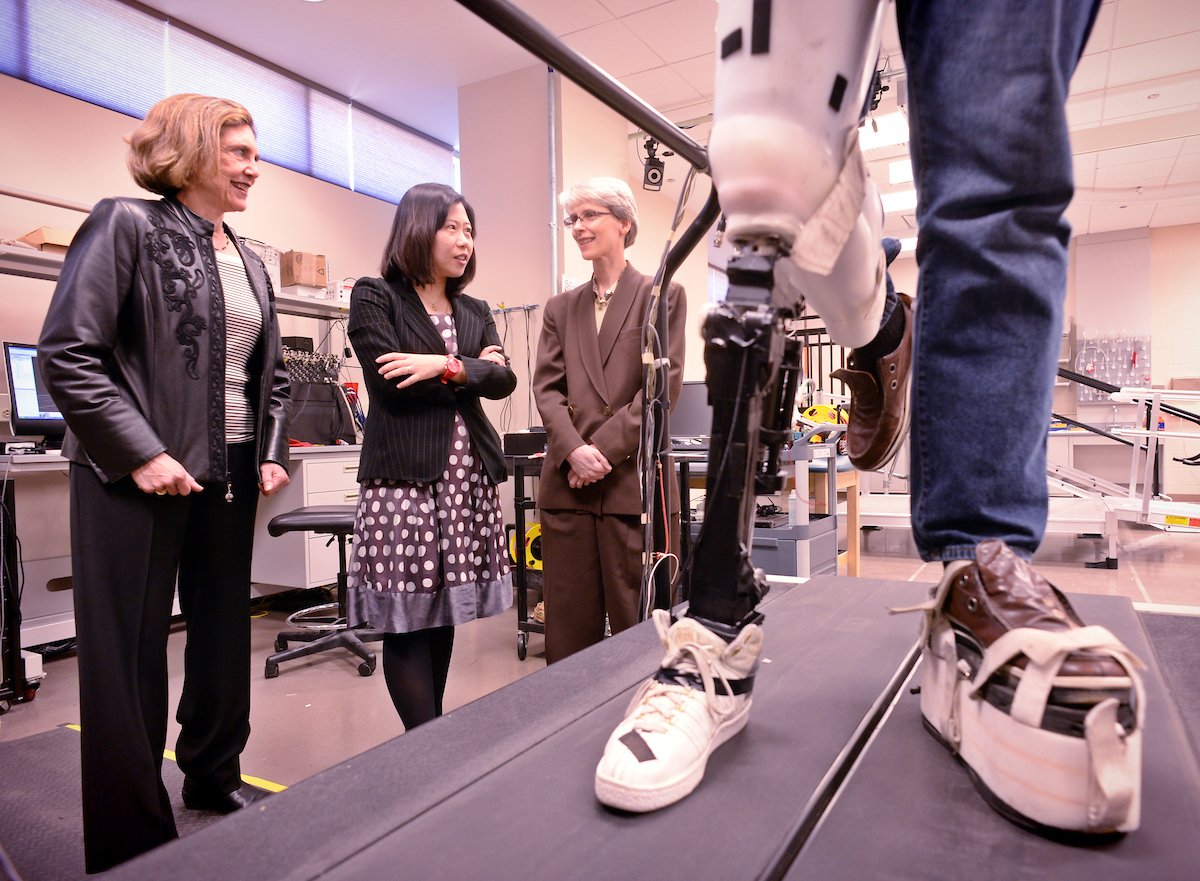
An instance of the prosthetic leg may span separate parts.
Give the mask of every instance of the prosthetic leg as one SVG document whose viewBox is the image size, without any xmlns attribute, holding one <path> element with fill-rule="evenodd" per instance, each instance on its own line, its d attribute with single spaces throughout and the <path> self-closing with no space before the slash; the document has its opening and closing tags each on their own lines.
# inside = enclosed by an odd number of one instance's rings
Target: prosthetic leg
<svg viewBox="0 0 1200 881">
<path fill-rule="evenodd" d="M 794 395 L 796 356 L 783 345 L 781 323 L 807 300 L 821 317 L 836 343 L 858 349 L 877 334 L 886 290 L 879 198 L 865 171 L 856 133 L 872 78 L 882 6 L 877 0 L 815 1 L 722 0 L 718 20 L 719 67 L 709 155 L 730 238 L 739 250 L 729 263 L 730 295 L 704 322 L 709 395 L 714 411 L 706 517 L 692 556 L 690 609 L 674 624 L 666 611 L 654 612 L 666 654 L 660 671 L 640 689 L 608 743 L 596 773 L 596 793 L 604 804 L 632 811 L 654 810 L 684 797 L 700 783 L 709 754 L 745 726 L 762 642 L 761 617 L 754 609 L 766 588 L 747 553 L 754 496 L 747 491 L 770 486 L 786 421 L 780 421 L 781 396 Z M 952 563 L 925 610 L 922 709 L 928 730 L 962 759 L 986 800 L 1005 817 L 1034 830 L 1094 835 L 1126 832 L 1138 826 L 1144 697 L 1135 658 L 1104 628 L 1084 626 L 1061 595 L 1002 542 L 980 542 L 975 560 Z"/>
<path fill-rule="evenodd" d="M 781 447 L 788 436 L 799 371 L 799 342 L 785 340 L 782 323 L 810 299 L 835 341 L 851 347 L 867 344 L 878 331 L 886 293 L 885 261 L 880 242 L 883 210 L 858 148 L 857 131 L 873 76 L 883 4 L 877 0 L 836 3 L 727 0 L 720 5 L 715 124 L 709 150 L 729 236 L 739 251 L 728 263 L 729 293 L 706 317 L 704 331 L 709 400 L 713 408 L 705 518 L 689 564 L 689 613 L 673 623 L 665 610 L 653 613 L 666 652 L 661 669 L 636 694 L 623 721 L 612 733 L 596 772 L 595 792 L 602 803 L 629 811 L 657 810 L 689 794 L 701 781 L 709 754 L 746 725 L 762 643 L 761 615 L 755 609 L 767 589 L 762 573 L 753 569 L 749 556 L 755 494 L 778 491 Z M 785 40 L 806 32 L 814 36 L 807 46 L 788 45 Z"/>
</svg>

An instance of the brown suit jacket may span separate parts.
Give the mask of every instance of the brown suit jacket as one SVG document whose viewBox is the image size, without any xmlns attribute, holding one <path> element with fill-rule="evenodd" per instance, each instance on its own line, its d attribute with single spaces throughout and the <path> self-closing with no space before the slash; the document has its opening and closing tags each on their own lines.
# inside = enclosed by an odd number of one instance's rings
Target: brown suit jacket
<svg viewBox="0 0 1200 881">
<path fill-rule="evenodd" d="M 654 280 L 626 264 L 597 333 L 592 282 L 551 298 L 545 307 L 532 390 L 547 433 L 548 450 L 541 475 L 538 502 L 541 509 L 586 511 L 595 514 L 637 515 L 643 513 L 642 489 L 637 466 L 643 399 L 642 328 Z M 682 286 L 672 283 L 667 294 L 670 371 L 669 392 L 672 406 L 681 393 L 685 342 L 686 299 Z M 566 455 L 584 443 L 595 444 L 614 468 L 600 481 L 577 490 L 568 487 Z M 668 498 L 672 512 L 678 512 L 679 496 L 673 467 L 668 469 Z"/>
</svg>

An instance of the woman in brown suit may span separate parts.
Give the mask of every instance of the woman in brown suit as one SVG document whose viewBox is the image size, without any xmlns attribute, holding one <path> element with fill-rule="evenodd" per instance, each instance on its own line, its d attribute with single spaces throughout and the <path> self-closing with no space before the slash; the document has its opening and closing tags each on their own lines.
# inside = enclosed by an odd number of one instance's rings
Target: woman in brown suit
<svg viewBox="0 0 1200 881">
<path fill-rule="evenodd" d="M 653 280 L 626 263 L 625 251 L 637 234 L 637 207 L 627 183 L 613 178 L 596 178 L 572 185 L 559 199 L 582 256 L 593 263 L 593 280 L 551 299 L 546 305 L 533 384 L 534 395 L 547 433 L 548 449 L 540 480 L 539 505 L 541 512 L 547 662 L 554 662 L 603 639 L 606 614 L 614 634 L 637 623 L 643 560 L 642 485 L 637 464 L 641 434 L 643 392 L 642 337 Z M 672 283 L 667 293 L 669 322 L 670 400 L 676 400 L 682 387 L 686 301 L 682 286 Z M 666 490 L 672 513 L 678 513 L 678 491 Z"/>
</svg>

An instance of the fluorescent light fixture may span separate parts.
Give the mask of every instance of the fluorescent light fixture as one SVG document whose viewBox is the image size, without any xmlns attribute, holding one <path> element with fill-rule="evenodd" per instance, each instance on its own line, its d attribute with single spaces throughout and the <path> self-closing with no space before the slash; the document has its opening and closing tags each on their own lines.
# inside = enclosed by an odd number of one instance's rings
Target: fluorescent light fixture
<svg viewBox="0 0 1200 881">
<path fill-rule="evenodd" d="M 869 123 L 862 125 L 859 129 L 860 147 L 864 152 L 876 148 L 908 143 L 909 135 L 908 125 L 903 113 L 898 112 L 872 117 Z"/>
<path fill-rule="evenodd" d="M 917 237 L 912 237 L 910 238 L 906 238 L 900 239 L 901 247 L 901 252 L 915 251 L 917 243 Z"/>
<path fill-rule="evenodd" d="M 889 165 L 889 184 L 896 184 L 914 181 L 911 159 L 892 161 Z"/>
<path fill-rule="evenodd" d="M 910 189 L 897 192 L 881 194 L 884 211 L 890 214 L 915 209 L 917 202 L 917 195 L 915 190 Z"/>
</svg>

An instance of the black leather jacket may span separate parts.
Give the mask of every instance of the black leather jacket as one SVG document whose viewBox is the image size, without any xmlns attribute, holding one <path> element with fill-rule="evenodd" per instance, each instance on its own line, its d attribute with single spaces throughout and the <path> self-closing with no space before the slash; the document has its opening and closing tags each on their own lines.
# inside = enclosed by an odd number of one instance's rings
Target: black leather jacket
<svg viewBox="0 0 1200 881">
<path fill-rule="evenodd" d="M 225 307 L 212 242 L 213 224 L 172 198 L 159 201 L 121 198 L 99 201 L 71 242 L 37 347 L 42 375 L 69 428 L 62 452 L 73 462 L 90 465 L 105 482 L 118 480 L 165 451 L 201 482 L 228 482 L 225 431 Z M 256 408 L 258 461 L 288 466 L 288 443 L 284 410 L 288 388 L 272 288 L 261 260 L 224 227 L 242 257 L 263 314 L 263 334 L 248 366 L 250 377 L 260 377 L 249 398 Z"/>
</svg>

